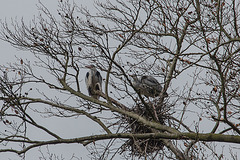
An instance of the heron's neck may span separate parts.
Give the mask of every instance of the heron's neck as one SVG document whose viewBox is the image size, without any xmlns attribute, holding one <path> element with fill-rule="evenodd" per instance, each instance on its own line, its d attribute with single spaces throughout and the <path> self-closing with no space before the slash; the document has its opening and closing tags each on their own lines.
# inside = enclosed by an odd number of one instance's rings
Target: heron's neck
<svg viewBox="0 0 240 160">
<path fill-rule="evenodd" d="M 91 72 L 93 76 L 97 71 L 96 68 L 92 69 L 91 68 Z"/>
</svg>

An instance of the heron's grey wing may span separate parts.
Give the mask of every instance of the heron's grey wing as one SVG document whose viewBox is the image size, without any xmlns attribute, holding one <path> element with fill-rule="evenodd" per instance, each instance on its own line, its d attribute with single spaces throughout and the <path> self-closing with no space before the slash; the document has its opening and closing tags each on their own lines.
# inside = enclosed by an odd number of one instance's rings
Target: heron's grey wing
<svg viewBox="0 0 240 160">
<path fill-rule="evenodd" d="M 161 84 L 154 78 L 155 77 L 150 76 L 142 76 L 141 81 L 142 83 L 150 86 L 157 86 Z"/>
<path fill-rule="evenodd" d="M 102 91 L 102 77 L 99 71 L 96 71 L 95 75 L 96 79 L 96 84 L 98 84 L 98 88 L 100 88 L 98 90 Z M 97 89 L 97 88 L 96 87 L 96 89 Z"/>
<path fill-rule="evenodd" d="M 88 88 L 89 85 L 89 72 L 87 72 L 85 78 L 85 83 Z"/>
<path fill-rule="evenodd" d="M 102 84 L 102 77 L 99 71 L 96 72 L 97 82 L 100 82 L 98 83 Z"/>
<path fill-rule="evenodd" d="M 91 81 L 90 73 L 88 71 L 86 74 L 85 81 L 89 95 L 91 96 L 92 94 Z"/>
<path fill-rule="evenodd" d="M 161 90 L 162 92 L 162 87 L 161 85 L 154 77 L 150 76 L 142 76 L 141 80 L 144 87 L 146 90 L 146 94 L 147 92 L 148 96 L 155 97 L 160 94 Z"/>
</svg>

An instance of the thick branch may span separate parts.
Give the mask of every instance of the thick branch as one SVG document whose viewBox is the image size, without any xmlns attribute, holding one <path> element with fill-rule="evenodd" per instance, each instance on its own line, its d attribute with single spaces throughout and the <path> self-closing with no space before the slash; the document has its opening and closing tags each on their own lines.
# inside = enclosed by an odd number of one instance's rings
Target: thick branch
<svg viewBox="0 0 240 160">
<path fill-rule="evenodd" d="M 62 139 L 46 141 L 33 141 L 37 143 L 31 145 L 20 151 L 19 151 L 12 149 L 4 149 L 0 150 L 0 152 L 14 152 L 18 154 L 22 154 L 33 148 L 45 145 L 56 144 L 61 144 L 65 143 L 66 144 L 75 143 L 79 143 L 84 144 L 85 141 L 89 141 L 90 140 L 95 141 L 109 139 L 117 138 L 126 139 L 132 138 L 145 139 L 151 138 L 158 139 L 156 138 L 163 139 L 169 139 L 182 140 L 187 139 L 203 141 L 209 142 L 214 141 L 219 142 L 240 143 L 240 136 L 226 135 L 219 134 L 215 134 L 207 133 L 209 134 L 199 133 L 184 133 L 178 134 L 158 133 L 149 133 L 139 134 L 124 133 L 120 133 L 116 134 L 108 134 L 89 136 L 84 137 L 69 139 Z"/>
<path fill-rule="evenodd" d="M 175 129 L 164 125 L 162 125 L 159 123 L 149 121 L 135 113 L 124 110 L 120 108 L 118 108 L 110 104 L 93 98 L 85 95 L 81 93 L 76 91 L 69 86 L 62 80 L 60 78 L 60 83 L 63 85 L 64 89 L 70 92 L 70 93 L 82 98 L 86 100 L 88 100 L 100 105 L 105 106 L 105 107 L 110 109 L 111 111 L 120 113 L 124 115 L 126 115 L 137 120 L 137 121 L 154 128 L 159 130 L 171 132 L 169 133 L 178 133 L 180 132 Z"/>
</svg>

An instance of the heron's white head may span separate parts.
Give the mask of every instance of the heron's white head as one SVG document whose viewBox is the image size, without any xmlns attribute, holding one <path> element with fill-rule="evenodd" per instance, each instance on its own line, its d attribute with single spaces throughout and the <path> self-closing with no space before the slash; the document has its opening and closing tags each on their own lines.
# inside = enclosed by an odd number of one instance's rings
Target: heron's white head
<svg viewBox="0 0 240 160">
<path fill-rule="evenodd" d="M 134 80 L 132 81 L 139 82 L 139 80 L 136 74 L 132 74 L 134 75 L 128 75 Z"/>
<path fill-rule="evenodd" d="M 129 75 L 132 79 L 132 85 L 137 89 L 139 89 L 140 85 L 140 82 L 136 74 L 132 74 L 134 75 Z"/>
</svg>

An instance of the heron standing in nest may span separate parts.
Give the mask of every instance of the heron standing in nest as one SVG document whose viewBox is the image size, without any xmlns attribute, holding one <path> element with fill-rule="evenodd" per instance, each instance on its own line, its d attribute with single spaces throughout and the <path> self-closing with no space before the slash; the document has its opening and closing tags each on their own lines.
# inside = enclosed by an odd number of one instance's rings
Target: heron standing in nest
<svg viewBox="0 0 240 160">
<path fill-rule="evenodd" d="M 153 77 L 151 76 L 145 76 L 147 75 L 142 76 L 139 80 L 138 77 L 135 75 L 130 76 L 133 78 L 133 82 L 132 83 L 135 89 L 139 91 L 140 94 L 145 96 L 148 97 L 152 97 L 154 98 L 160 96 L 161 93 L 163 88 L 162 87 L 160 83 Z M 165 96 L 167 96 L 167 93 L 162 94 Z"/>
<path fill-rule="evenodd" d="M 90 69 L 86 74 L 85 81 L 89 95 L 90 96 L 96 99 L 99 99 L 100 96 L 97 93 L 96 95 L 96 91 L 100 91 L 101 93 L 102 89 L 102 77 L 99 71 L 97 71 L 96 67 L 94 65 L 90 65 L 85 67 Z"/>
<path fill-rule="evenodd" d="M 147 98 L 151 97 L 154 98 L 160 96 L 163 91 L 162 91 L 163 89 L 161 85 L 155 78 L 151 76 L 147 76 L 145 75 L 140 77 L 140 80 L 136 75 L 132 75 L 133 80 L 132 84 L 135 89 L 139 92 L 139 94 L 146 96 Z M 153 108 L 153 112 L 155 119 L 159 121 L 159 119 L 157 113 L 156 108 L 153 104 L 152 106 Z M 169 95 L 165 92 L 164 94 L 163 92 L 163 96 L 166 97 Z"/>
</svg>

